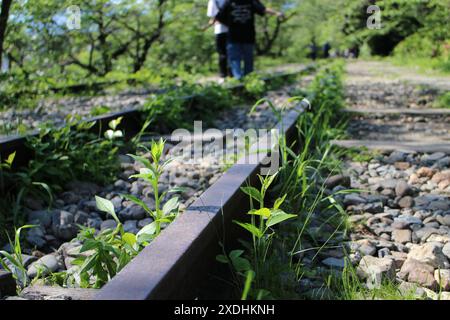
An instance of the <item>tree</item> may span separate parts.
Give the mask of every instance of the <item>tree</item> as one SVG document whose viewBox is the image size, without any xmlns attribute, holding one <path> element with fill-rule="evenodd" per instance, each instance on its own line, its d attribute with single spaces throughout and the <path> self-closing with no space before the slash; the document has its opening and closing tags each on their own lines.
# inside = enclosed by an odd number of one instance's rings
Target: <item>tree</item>
<svg viewBox="0 0 450 320">
<path fill-rule="evenodd" d="M 0 67 L 1 69 L 2 64 L 4 40 L 5 35 L 9 16 L 10 8 L 11 8 L 12 0 L 3 0 L 1 4 L 0 21 Z"/>
</svg>

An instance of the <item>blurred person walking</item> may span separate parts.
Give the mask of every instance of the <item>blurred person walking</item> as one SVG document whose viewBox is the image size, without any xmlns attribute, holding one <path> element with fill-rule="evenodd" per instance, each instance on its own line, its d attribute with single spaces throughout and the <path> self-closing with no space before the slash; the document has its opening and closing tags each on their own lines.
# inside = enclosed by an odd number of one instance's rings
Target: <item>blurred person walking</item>
<svg viewBox="0 0 450 320">
<path fill-rule="evenodd" d="M 237 80 L 254 71 L 254 48 L 256 40 L 255 21 L 255 14 L 261 15 L 270 14 L 276 16 L 281 19 L 284 17 L 283 13 L 274 10 L 270 8 L 266 8 L 259 0 L 225 0 L 224 4 L 215 19 L 228 27 L 228 40 L 227 49 L 228 59 L 231 69 L 233 75 Z M 242 61 L 245 66 L 242 68 Z"/>
<path fill-rule="evenodd" d="M 224 4 L 226 0 L 209 0 L 208 5 L 207 11 L 207 15 L 210 19 L 208 25 L 205 30 L 214 25 L 214 29 L 216 44 L 216 49 L 219 56 L 219 67 L 220 77 L 222 78 L 222 82 L 227 76 L 231 76 L 231 72 L 228 66 L 227 47 L 228 27 L 215 19 L 220 9 Z"/>
</svg>

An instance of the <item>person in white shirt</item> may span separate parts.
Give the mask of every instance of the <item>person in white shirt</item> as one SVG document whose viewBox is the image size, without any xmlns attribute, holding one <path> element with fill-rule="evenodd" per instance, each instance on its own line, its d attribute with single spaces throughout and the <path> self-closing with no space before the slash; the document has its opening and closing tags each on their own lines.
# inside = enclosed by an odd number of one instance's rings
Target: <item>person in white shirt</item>
<svg viewBox="0 0 450 320">
<path fill-rule="evenodd" d="M 216 49 L 219 55 L 219 65 L 220 75 L 223 79 L 230 75 L 228 64 L 227 49 L 227 41 L 228 27 L 215 20 L 215 18 L 219 11 L 219 8 L 224 5 L 225 0 L 209 0 L 208 4 L 207 15 L 210 19 L 208 26 L 204 29 L 206 29 L 214 25 L 214 31 L 216 39 Z"/>
</svg>

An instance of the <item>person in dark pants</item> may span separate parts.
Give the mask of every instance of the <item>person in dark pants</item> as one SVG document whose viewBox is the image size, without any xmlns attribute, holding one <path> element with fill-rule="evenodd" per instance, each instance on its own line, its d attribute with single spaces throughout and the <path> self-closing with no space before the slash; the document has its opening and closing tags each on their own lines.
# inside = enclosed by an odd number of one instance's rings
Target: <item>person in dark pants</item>
<svg viewBox="0 0 450 320">
<path fill-rule="evenodd" d="M 326 42 L 323 47 L 323 58 L 327 59 L 331 56 L 330 55 L 331 46 L 329 42 Z"/>
<path fill-rule="evenodd" d="M 219 10 L 224 4 L 225 0 L 209 0 L 208 4 L 207 15 L 210 19 L 208 26 L 205 28 L 208 28 L 213 25 L 216 38 L 216 49 L 218 53 L 219 57 L 219 65 L 220 75 L 222 79 L 224 79 L 231 74 L 228 65 L 227 49 L 228 27 L 216 20 L 215 18 L 219 11 Z"/>
<path fill-rule="evenodd" d="M 227 48 L 229 64 L 233 75 L 236 79 L 240 79 L 254 70 L 254 48 L 256 39 L 255 22 L 255 14 L 262 15 L 268 13 L 282 18 L 283 14 L 270 8 L 266 8 L 259 0 L 226 0 L 215 19 L 228 27 L 228 41 Z M 242 68 L 242 61 L 244 64 L 244 68 Z"/>
</svg>

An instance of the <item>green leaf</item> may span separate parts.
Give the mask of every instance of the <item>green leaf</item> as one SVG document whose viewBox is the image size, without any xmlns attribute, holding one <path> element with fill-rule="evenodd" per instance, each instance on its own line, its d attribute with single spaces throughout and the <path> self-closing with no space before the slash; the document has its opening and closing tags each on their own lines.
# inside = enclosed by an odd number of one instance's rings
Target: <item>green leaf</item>
<svg viewBox="0 0 450 320">
<path fill-rule="evenodd" d="M 262 217 L 266 219 L 267 219 L 271 216 L 271 212 L 270 209 L 266 208 L 262 208 L 258 210 L 252 210 L 248 212 L 248 214 L 261 216 Z"/>
<path fill-rule="evenodd" d="M 5 162 L 7 165 L 8 163 L 9 168 L 11 166 L 15 158 L 16 154 L 16 152 L 12 152 L 14 153 L 10 154 Z"/>
<path fill-rule="evenodd" d="M 179 198 L 177 197 L 173 197 L 175 198 L 172 198 L 164 204 L 162 211 L 165 216 L 170 214 L 173 211 L 177 209 L 178 209 L 179 203 Z"/>
<path fill-rule="evenodd" d="M 122 237 L 122 239 L 123 241 L 131 246 L 135 246 L 133 245 L 137 242 L 137 238 L 134 234 L 130 233 L 124 233 Z"/>
<path fill-rule="evenodd" d="M 94 250 L 101 247 L 101 242 L 91 239 L 89 239 L 84 242 L 82 248 L 81 246 L 80 253 L 82 253 L 90 250 Z"/>
<path fill-rule="evenodd" d="M 263 235 L 263 233 L 255 226 L 251 224 L 247 223 L 242 223 L 237 221 L 233 221 L 233 222 L 250 232 L 250 233 L 258 238 L 261 238 Z"/>
<path fill-rule="evenodd" d="M 282 198 L 278 198 L 275 202 L 274 207 L 274 209 L 279 209 L 280 207 L 284 202 L 287 196 L 287 194 L 285 194 Z"/>
<path fill-rule="evenodd" d="M 237 257 L 233 259 L 231 259 L 234 267 L 238 272 L 242 272 L 246 271 L 251 270 L 251 266 L 250 262 L 246 259 L 241 257 Z"/>
<path fill-rule="evenodd" d="M 260 191 L 253 187 L 241 187 L 241 189 L 244 193 L 248 195 L 252 198 L 259 202 L 262 202 L 263 200 Z"/>
<path fill-rule="evenodd" d="M 230 259 L 234 259 L 241 256 L 244 252 L 244 250 L 234 250 L 232 251 L 231 251 L 229 255 L 230 257 Z"/>
<path fill-rule="evenodd" d="M 152 240 L 156 231 L 156 222 L 152 222 L 151 224 L 145 226 L 138 232 L 136 236 L 138 244 L 139 243 L 148 242 Z"/>
<path fill-rule="evenodd" d="M 136 161 L 139 162 L 144 165 L 144 166 L 148 168 L 149 167 L 151 167 L 151 162 L 147 159 L 143 157 L 135 155 L 130 154 L 126 154 L 131 157 Z"/>
<path fill-rule="evenodd" d="M 246 280 L 244 286 L 243 292 L 241 298 L 241 300 L 247 300 L 248 295 L 249 291 L 250 293 L 251 285 L 255 277 L 255 272 L 252 270 L 248 270 L 246 274 Z"/>
<path fill-rule="evenodd" d="M 216 259 L 218 262 L 226 264 L 230 262 L 229 261 L 225 255 L 218 255 L 217 254 Z"/>
<path fill-rule="evenodd" d="M 120 223 L 120 221 L 115 212 L 114 206 L 112 202 L 106 199 L 102 198 L 98 196 L 95 196 L 97 208 L 101 211 L 105 212 L 110 214 L 119 225 Z"/>
<path fill-rule="evenodd" d="M 117 127 L 121 122 L 123 118 L 124 117 L 120 117 L 118 118 L 113 120 L 109 122 L 109 126 L 112 130 L 116 130 Z"/>
<path fill-rule="evenodd" d="M 297 215 L 289 214 L 286 213 L 280 210 L 278 210 L 278 211 L 274 213 L 268 221 L 266 225 L 268 227 L 270 227 L 278 224 L 284 221 L 292 218 L 297 217 Z"/>
</svg>

